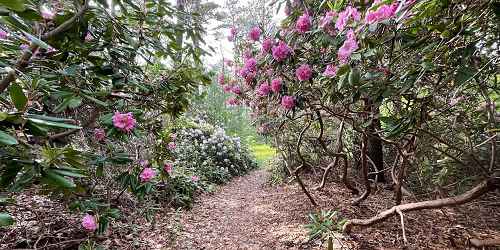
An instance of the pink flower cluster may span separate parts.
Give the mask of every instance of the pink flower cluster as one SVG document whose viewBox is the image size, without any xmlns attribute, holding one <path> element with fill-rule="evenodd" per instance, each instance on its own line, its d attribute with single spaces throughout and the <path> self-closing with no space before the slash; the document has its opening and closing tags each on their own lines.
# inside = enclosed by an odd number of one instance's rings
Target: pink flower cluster
<svg viewBox="0 0 500 250">
<path fill-rule="evenodd" d="M 85 42 L 90 42 L 94 39 L 91 33 L 89 32 L 87 32 L 84 39 Z"/>
<path fill-rule="evenodd" d="M 94 129 L 94 137 L 96 141 L 100 142 L 104 141 L 106 134 L 105 135 L 105 130 L 101 128 L 98 128 Z"/>
<path fill-rule="evenodd" d="M 153 169 L 149 167 L 145 167 L 139 176 L 142 182 L 147 182 L 154 178 L 156 175 L 156 171 Z"/>
<path fill-rule="evenodd" d="M 345 27 L 348 23 L 351 17 L 355 21 L 360 21 L 361 17 L 360 13 L 357 10 L 357 9 L 351 6 L 348 6 L 346 9 L 338 14 L 338 18 L 336 22 L 335 26 L 339 31 L 343 31 Z"/>
<path fill-rule="evenodd" d="M 332 65 L 327 65 L 327 68 L 326 66 L 324 73 L 323 71 L 323 76 L 328 77 L 335 77 L 336 75 L 337 69 L 338 68 Z"/>
<path fill-rule="evenodd" d="M 297 78 L 301 81 L 305 81 L 309 80 L 312 76 L 312 71 L 311 67 L 307 64 L 303 64 L 297 68 L 295 73 Z"/>
<path fill-rule="evenodd" d="M 259 40 L 260 38 L 261 33 L 261 29 L 259 27 L 255 26 L 256 27 L 253 27 L 250 31 L 248 35 L 250 40 L 254 42 Z"/>
<path fill-rule="evenodd" d="M 271 81 L 271 89 L 273 92 L 278 93 L 281 89 L 282 84 L 282 80 L 280 78 L 276 78 Z"/>
<path fill-rule="evenodd" d="M 331 23 L 333 19 L 337 14 L 335 11 L 328 11 L 325 15 L 320 21 L 320 25 L 319 23 L 320 28 L 326 28 Z"/>
<path fill-rule="evenodd" d="M 264 54 L 266 54 L 270 52 L 271 52 L 272 47 L 274 42 L 273 39 L 269 38 L 268 38 L 264 39 L 264 40 L 262 44 L 262 48 L 261 52 Z"/>
<path fill-rule="evenodd" d="M 168 163 L 164 164 L 163 170 L 167 173 L 170 174 L 173 172 L 173 165 L 171 163 Z"/>
<path fill-rule="evenodd" d="M 127 113 L 121 113 L 117 111 L 112 117 L 113 125 L 117 128 L 125 132 L 129 132 L 134 128 L 136 124 L 136 120 L 134 119 L 133 114 L 129 112 Z"/>
<path fill-rule="evenodd" d="M 226 104 L 230 106 L 234 106 L 239 105 L 239 101 L 235 98 L 234 97 L 227 99 Z"/>
<path fill-rule="evenodd" d="M 278 45 L 274 46 L 272 49 L 272 53 L 273 57 L 276 61 L 280 62 L 284 60 L 290 55 L 291 51 L 291 50 L 287 44 L 281 41 L 279 41 Z"/>
<path fill-rule="evenodd" d="M 46 10 L 42 10 L 41 13 L 42 18 L 46 20 L 50 20 L 54 19 L 55 15 L 55 14 L 52 10 L 48 9 Z"/>
<path fill-rule="evenodd" d="M 96 230 L 97 229 L 97 225 L 95 217 L 91 215 L 87 214 L 82 218 L 82 220 L 81 224 L 83 228 L 91 232 Z"/>
<path fill-rule="evenodd" d="M 176 148 L 176 143 L 172 141 L 173 142 L 169 142 L 168 145 L 169 150 L 175 150 Z"/>
<path fill-rule="evenodd" d="M 338 58 L 341 63 L 347 63 L 352 53 L 358 49 L 359 47 L 357 43 L 355 35 L 353 30 L 351 29 L 350 29 L 347 34 L 347 38 L 342 45 L 337 53 Z"/>
<path fill-rule="evenodd" d="M 261 96 L 267 96 L 271 91 L 271 86 L 266 82 L 262 82 L 264 83 L 261 83 L 257 91 L 257 94 Z"/>
<path fill-rule="evenodd" d="M 298 18 L 296 24 L 295 29 L 296 27 L 297 32 L 303 34 L 311 29 L 312 25 L 311 18 L 307 12 L 306 12 Z"/>
<path fill-rule="evenodd" d="M 284 108 L 288 110 L 293 109 L 295 106 L 295 100 L 293 96 L 283 96 L 281 100 L 281 106 Z"/>
<path fill-rule="evenodd" d="M 232 41 L 230 42 L 234 41 L 235 38 L 237 34 L 237 29 L 235 27 L 231 27 L 230 30 L 230 34 L 228 36 L 228 41 Z"/>
<path fill-rule="evenodd" d="M 1 29 L 0 30 L 0 39 L 6 39 L 8 36 L 8 34 L 5 30 Z"/>
<path fill-rule="evenodd" d="M 217 78 L 218 84 L 223 85 L 225 84 L 225 78 L 224 73 L 221 72 L 218 76 L 218 80 Z"/>
<path fill-rule="evenodd" d="M 388 19 L 393 18 L 396 13 L 399 3 L 396 1 L 390 5 L 384 4 L 380 6 L 376 10 L 372 11 L 368 11 L 365 17 L 365 21 L 366 23 L 370 24 Z M 380 4 L 380 0 L 376 0 L 372 5 L 372 7 L 377 5 Z"/>
<path fill-rule="evenodd" d="M 236 85 L 235 85 L 231 88 L 231 92 L 237 95 L 241 95 L 242 93 L 240 86 Z"/>
</svg>

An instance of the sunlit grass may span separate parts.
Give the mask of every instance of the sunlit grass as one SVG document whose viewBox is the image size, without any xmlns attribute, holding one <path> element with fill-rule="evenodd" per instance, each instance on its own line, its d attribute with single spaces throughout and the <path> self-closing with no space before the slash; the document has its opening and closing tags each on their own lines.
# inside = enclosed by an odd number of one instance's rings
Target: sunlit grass
<svg viewBox="0 0 500 250">
<path fill-rule="evenodd" d="M 276 150 L 270 146 L 266 144 L 252 144 L 251 143 L 250 148 L 259 165 L 260 166 L 261 166 L 268 160 L 272 158 L 276 155 Z"/>
</svg>

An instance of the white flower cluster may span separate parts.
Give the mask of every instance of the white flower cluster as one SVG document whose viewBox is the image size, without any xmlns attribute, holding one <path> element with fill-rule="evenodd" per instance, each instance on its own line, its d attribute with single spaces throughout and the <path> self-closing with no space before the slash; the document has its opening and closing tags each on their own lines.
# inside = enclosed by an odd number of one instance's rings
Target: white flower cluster
<svg viewBox="0 0 500 250">
<path fill-rule="evenodd" d="M 240 138 L 228 136 L 223 128 L 213 126 L 205 122 L 196 122 L 197 126 L 193 128 L 187 128 L 177 132 L 177 148 L 173 151 L 175 160 L 174 165 L 177 168 L 183 168 L 198 175 L 207 177 L 207 179 L 211 179 L 215 182 L 225 182 L 232 176 L 242 174 L 255 166 L 248 153 L 241 146 Z"/>
</svg>

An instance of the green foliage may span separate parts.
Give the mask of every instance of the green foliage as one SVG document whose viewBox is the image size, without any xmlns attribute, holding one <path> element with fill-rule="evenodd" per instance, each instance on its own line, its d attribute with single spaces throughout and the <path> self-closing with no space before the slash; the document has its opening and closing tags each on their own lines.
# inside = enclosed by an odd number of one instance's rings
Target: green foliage
<svg viewBox="0 0 500 250">
<path fill-rule="evenodd" d="M 312 239 L 319 237 L 323 238 L 323 237 L 328 235 L 331 231 L 341 231 L 343 226 L 347 220 L 341 218 L 337 211 L 331 211 L 333 210 L 326 211 L 322 210 L 317 213 L 309 213 L 310 224 L 307 224 L 306 227 L 309 231 L 309 238 Z"/>
</svg>

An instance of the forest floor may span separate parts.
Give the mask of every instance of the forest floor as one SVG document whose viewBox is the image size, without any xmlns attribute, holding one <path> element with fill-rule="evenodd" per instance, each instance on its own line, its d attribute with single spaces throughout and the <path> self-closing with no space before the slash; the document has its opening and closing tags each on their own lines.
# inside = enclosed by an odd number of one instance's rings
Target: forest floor
<svg viewBox="0 0 500 250">
<path fill-rule="evenodd" d="M 131 197 L 122 197 L 123 217 L 113 222 L 105 235 L 91 238 L 106 249 L 285 249 L 326 249 L 321 239 L 309 240 L 308 231 L 304 226 L 309 223 L 308 215 L 322 210 L 337 210 L 343 218 L 368 218 L 392 206 L 392 192 L 381 188 L 376 190 L 359 206 L 350 206 L 353 197 L 345 187 L 337 182 L 330 182 L 321 190 L 311 192 L 319 207 L 313 207 L 295 182 L 273 186 L 268 183 L 271 174 L 265 170 L 256 170 L 247 175 L 235 178 L 227 184 L 219 187 L 213 192 L 198 195 L 192 210 L 175 209 L 164 206 L 157 207 L 157 213 L 153 222 L 146 221 L 142 212 L 133 212 L 137 202 Z M 354 228 L 350 235 L 334 234 L 337 238 L 334 243 L 336 249 L 466 249 L 468 240 L 472 238 L 484 239 L 493 238 L 500 238 L 500 193 L 496 192 L 460 207 L 404 213 L 405 226 L 408 243 L 404 245 L 399 217 L 393 217 L 384 222 L 365 228 Z M 69 212 L 60 201 L 27 190 L 16 197 L 17 202 L 22 205 L 17 207 L 7 206 L 8 211 L 13 211 L 16 218 L 16 226 L 0 230 L 0 249 L 76 249 L 79 244 L 87 240 L 89 235 L 84 232 L 80 224 L 80 216 Z M 303 179 L 311 190 L 313 183 L 319 183 L 315 177 L 308 175 Z M 405 203 L 414 201 L 406 197 Z"/>
<path fill-rule="evenodd" d="M 368 200 L 358 207 L 351 206 L 349 201 L 353 198 L 345 188 L 333 182 L 320 191 L 311 191 L 320 206 L 314 208 L 296 184 L 285 184 L 278 186 L 270 186 L 267 182 L 269 173 L 264 170 L 257 170 L 245 176 L 235 179 L 213 194 L 208 194 L 199 198 L 192 210 L 181 213 L 178 218 L 178 222 L 181 227 L 167 249 L 326 249 L 320 240 L 309 241 L 308 232 L 305 226 L 308 222 L 308 213 L 333 209 L 338 211 L 346 218 L 366 218 L 392 206 L 392 200 L 386 198 L 392 196 L 389 190 L 378 189 Z M 458 208 L 449 208 L 405 214 L 406 233 L 408 238 L 407 249 L 465 249 L 467 240 L 471 238 L 485 239 L 500 236 L 500 207 L 496 206 L 488 206 L 499 196 L 497 194 Z M 356 228 L 350 236 L 336 235 L 337 239 L 334 243 L 336 249 L 400 249 L 404 247 L 399 216 L 369 228 Z"/>
</svg>

